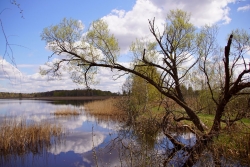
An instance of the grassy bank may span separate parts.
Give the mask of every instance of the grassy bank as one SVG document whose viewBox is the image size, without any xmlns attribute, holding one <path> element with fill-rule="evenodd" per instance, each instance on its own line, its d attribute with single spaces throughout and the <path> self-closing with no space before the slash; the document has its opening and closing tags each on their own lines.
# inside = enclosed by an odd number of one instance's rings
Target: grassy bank
<svg viewBox="0 0 250 167">
<path fill-rule="evenodd" d="M 63 128 L 61 126 L 57 125 L 53 125 L 49 123 L 43 122 L 45 123 L 35 123 L 27 124 L 27 122 L 24 118 L 20 121 L 16 119 L 8 119 L 6 118 L 1 122 L 0 127 L 1 136 L 0 139 L 0 155 L 2 156 L 13 155 L 22 155 L 26 153 L 31 152 L 35 154 L 38 153 L 44 149 L 49 147 L 51 143 L 51 137 L 60 137 L 64 132 Z"/>
</svg>

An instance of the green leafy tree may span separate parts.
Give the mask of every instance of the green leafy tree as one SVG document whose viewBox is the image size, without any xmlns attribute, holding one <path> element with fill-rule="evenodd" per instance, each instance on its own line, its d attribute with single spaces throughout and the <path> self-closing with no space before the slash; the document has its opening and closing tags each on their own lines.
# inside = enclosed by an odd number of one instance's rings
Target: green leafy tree
<svg viewBox="0 0 250 167">
<path fill-rule="evenodd" d="M 145 48 L 149 52 L 145 53 L 144 58 L 148 61 L 156 62 L 158 54 L 156 50 L 155 51 L 156 47 L 157 46 L 155 42 L 151 42 L 144 39 L 139 40 L 137 39 L 136 41 L 132 43 L 130 49 L 133 53 L 134 57 L 134 62 L 136 65 L 135 70 L 140 73 L 145 75 L 155 81 L 155 82 L 159 82 L 160 78 L 160 74 L 154 66 L 149 66 L 140 60 L 140 57 L 143 53 Z M 156 101 L 157 100 L 159 101 L 161 96 L 159 91 L 145 80 L 133 74 L 131 78 L 132 80 L 130 93 L 131 91 L 130 97 L 133 98 L 137 105 L 143 105 L 144 110 L 145 110 L 147 103 Z"/>
<path fill-rule="evenodd" d="M 98 20 L 93 23 L 86 35 L 82 37 L 83 26 L 79 21 L 71 19 L 64 19 L 61 23 L 45 28 L 41 36 L 48 46 L 52 49 L 53 53 L 62 57 L 62 58 L 46 64 L 48 66 L 40 70 L 42 74 L 52 74 L 52 76 L 60 76 L 62 68 L 68 69 L 74 82 L 89 84 L 94 81 L 94 77 L 99 67 L 114 69 L 128 73 L 141 78 L 156 89 L 164 96 L 175 102 L 181 109 L 181 115 L 177 114 L 173 111 L 167 110 L 162 125 L 163 132 L 173 144 L 177 150 L 183 149 L 191 154 L 185 164 L 187 166 L 191 166 L 197 161 L 199 156 L 207 143 L 213 140 L 213 136 L 218 136 L 221 129 L 221 125 L 227 104 L 236 96 L 240 96 L 242 91 L 250 87 L 250 82 L 249 78 L 250 70 L 247 60 L 244 57 L 244 53 L 249 50 L 249 41 L 250 35 L 241 31 L 234 31 L 230 36 L 224 51 L 224 55 L 216 59 L 213 58 L 217 43 L 215 29 L 213 26 L 205 26 L 200 32 L 196 32 L 194 25 L 190 21 L 190 15 L 182 10 L 173 10 L 167 15 L 165 27 L 163 32 L 159 32 L 154 19 L 149 21 L 149 29 L 154 39 L 152 51 L 146 47 L 143 49 L 135 49 L 135 53 L 133 61 L 130 67 L 125 66 L 118 62 L 119 52 L 119 43 L 109 31 L 108 26 L 103 20 Z M 185 100 L 181 87 L 192 73 L 192 71 L 197 65 L 199 69 L 213 101 L 216 106 L 212 129 L 207 129 L 205 125 L 200 119 L 196 110 Z M 190 121 L 199 133 L 196 133 L 190 126 L 185 126 L 197 135 L 197 140 L 195 146 L 191 148 L 186 147 L 172 136 L 169 132 L 168 123 L 170 118 L 177 122 Z M 156 69 L 159 73 L 159 80 L 151 77 L 148 72 L 144 72 L 143 68 Z M 213 71 L 210 66 L 217 63 L 219 67 Z M 159 53 L 150 58 L 150 55 L 155 49 Z M 243 69 L 237 68 L 239 64 L 243 64 Z M 212 79 L 216 77 L 218 82 Z"/>
</svg>

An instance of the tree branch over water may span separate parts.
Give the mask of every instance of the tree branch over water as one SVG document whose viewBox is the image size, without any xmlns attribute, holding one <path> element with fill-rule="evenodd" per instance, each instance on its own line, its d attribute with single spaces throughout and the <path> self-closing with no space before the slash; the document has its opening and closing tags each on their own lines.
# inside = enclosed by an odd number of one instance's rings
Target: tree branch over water
<svg viewBox="0 0 250 167">
<path fill-rule="evenodd" d="M 94 81 L 94 77 L 97 72 L 99 67 L 109 68 L 111 71 L 115 70 L 129 73 L 142 79 L 159 91 L 161 95 L 167 99 L 171 99 L 180 109 L 183 114 L 181 118 L 177 110 L 170 111 L 173 116 L 172 121 L 178 122 L 189 121 L 195 128 L 186 127 L 192 132 L 197 132 L 197 137 L 195 146 L 186 151 L 191 154 L 190 158 L 187 160 L 186 165 L 194 164 L 199 159 L 197 159 L 208 143 L 212 142 L 214 136 L 218 136 L 221 131 L 221 125 L 223 115 L 225 115 L 225 109 L 232 98 L 238 96 L 250 87 L 250 70 L 247 65 L 247 60 L 243 55 L 250 49 L 250 35 L 244 31 L 238 30 L 234 31 L 230 36 L 222 59 L 218 53 L 218 45 L 216 42 L 217 26 L 204 26 L 199 33 L 191 22 L 190 24 L 190 14 L 180 10 L 171 10 L 167 16 L 166 23 L 162 34 L 155 24 L 155 19 L 149 21 L 149 29 L 152 35 L 153 39 L 145 41 L 139 39 L 131 45 L 131 52 L 134 56 L 130 66 L 126 66 L 118 62 L 120 54 L 120 50 L 118 41 L 113 34 L 109 33 L 108 24 L 101 20 L 94 21 L 86 34 L 83 37 L 83 26 L 79 21 L 71 19 L 63 19 L 61 23 L 45 28 L 41 36 L 53 53 L 52 55 L 57 55 L 62 58 L 54 62 L 48 62 L 46 67 L 40 71 L 44 74 L 55 76 L 59 74 L 61 69 L 68 69 L 72 76 L 73 80 L 80 83 L 84 83 L 88 86 Z M 209 96 L 212 100 L 215 107 L 213 123 L 211 129 L 207 129 L 207 127 L 201 120 L 193 105 L 189 103 L 185 96 L 182 88 L 185 83 L 191 82 L 192 76 L 205 85 L 197 85 L 204 90 L 208 90 Z M 173 138 L 172 134 L 165 130 L 167 125 L 162 124 L 164 134 L 179 150 L 186 147 L 181 143 Z M 153 68 L 160 75 L 150 75 Z M 169 113 L 166 109 L 166 118 Z M 198 76 L 194 76 L 195 71 Z M 238 67 L 244 67 L 243 70 Z M 232 120 L 237 121 L 238 119 Z"/>
</svg>

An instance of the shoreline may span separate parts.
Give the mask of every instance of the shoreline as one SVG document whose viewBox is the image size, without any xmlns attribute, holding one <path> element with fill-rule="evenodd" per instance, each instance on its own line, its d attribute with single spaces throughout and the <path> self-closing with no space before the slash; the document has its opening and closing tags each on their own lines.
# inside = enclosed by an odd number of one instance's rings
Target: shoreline
<svg viewBox="0 0 250 167">
<path fill-rule="evenodd" d="M 113 97 L 115 96 L 64 96 L 62 97 L 31 97 L 15 98 L 0 98 L 1 99 L 13 99 L 28 100 L 101 100 Z"/>
</svg>

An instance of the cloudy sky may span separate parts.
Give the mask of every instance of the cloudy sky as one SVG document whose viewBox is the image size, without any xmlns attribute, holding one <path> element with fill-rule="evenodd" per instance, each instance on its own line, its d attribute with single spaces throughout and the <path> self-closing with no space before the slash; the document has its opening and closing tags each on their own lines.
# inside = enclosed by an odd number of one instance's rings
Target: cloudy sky
<svg viewBox="0 0 250 167">
<path fill-rule="evenodd" d="M 1 21 L 0 34 L 0 92 L 36 92 L 63 89 L 68 89 L 84 88 L 84 86 L 73 83 L 66 72 L 61 80 L 48 81 L 48 77 L 39 75 L 39 66 L 47 62 L 51 52 L 46 47 L 45 42 L 41 40 L 40 35 L 43 29 L 53 24 L 57 24 L 65 17 L 79 20 L 84 24 L 86 32 L 92 21 L 102 18 L 109 24 L 110 31 L 115 35 L 119 42 L 122 54 L 125 55 L 118 61 L 123 62 L 129 62 L 128 47 L 135 38 L 149 37 L 148 19 L 156 19 L 157 25 L 161 26 L 169 10 L 174 9 L 181 9 L 191 13 L 191 22 L 198 28 L 205 24 L 217 24 L 220 28 L 218 39 L 220 46 L 226 45 L 226 37 L 234 28 L 242 28 L 249 31 L 250 25 L 249 19 L 250 13 L 250 0 L 188 0 L 104 0 L 82 1 L 56 0 L 44 1 L 24 0 L 26 1 L 15 0 L 21 6 L 11 5 L 12 0 L 0 0 L 0 17 Z M 119 79 L 114 81 L 114 75 L 110 70 L 104 69 L 97 75 L 98 85 L 91 86 L 94 88 L 116 92 L 121 90 L 121 87 L 125 80 L 125 76 Z M 5 34 L 11 47 L 6 49 L 6 42 Z"/>
</svg>

